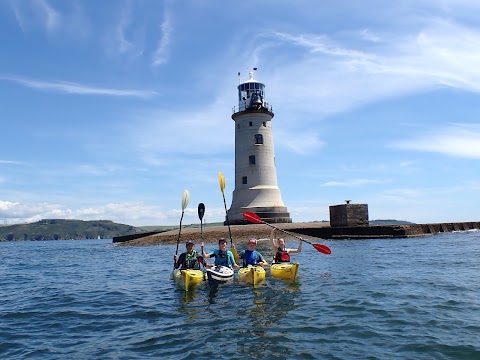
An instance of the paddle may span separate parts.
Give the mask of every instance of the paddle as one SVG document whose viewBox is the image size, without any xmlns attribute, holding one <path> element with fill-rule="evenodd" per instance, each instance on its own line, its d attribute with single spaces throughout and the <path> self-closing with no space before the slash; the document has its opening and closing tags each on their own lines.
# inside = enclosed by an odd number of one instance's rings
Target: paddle
<svg viewBox="0 0 480 360">
<path fill-rule="evenodd" d="M 198 206 L 198 216 L 201 222 L 201 239 L 203 242 L 203 222 L 202 220 L 204 216 L 205 210 L 205 205 L 202 203 L 201 202 Z"/>
<path fill-rule="evenodd" d="M 321 244 L 314 244 L 292 233 L 274 226 L 262 220 L 259 216 L 252 212 L 247 211 L 243 213 L 243 217 L 247 220 L 253 223 L 260 223 L 265 224 L 273 228 L 283 232 L 298 239 L 311 245 L 318 251 L 322 253 L 327 255 L 331 254 L 331 250 L 328 246 Z"/>
<path fill-rule="evenodd" d="M 198 216 L 201 222 L 201 241 L 203 245 L 204 238 L 203 240 L 203 219 L 205 211 L 205 206 L 203 203 L 199 203 L 198 208 Z M 201 251 L 202 259 L 204 258 L 203 257 L 204 247 L 203 246 L 201 247 Z M 203 262 L 203 260 L 202 260 L 203 265 L 205 265 Z"/>
<path fill-rule="evenodd" d="M 233 254 L 236 263 L 238 264 L 240 260 L 238 253 L 235 247 L 232 246 L 233 242 L 231 232 L 228 216 L 228 214 L 225 197 L 224 192 L 226 184 L 225 182 L 225 178 L 222 172 L 219 172 L 219 181 L 222 194 L 226 216 L 226 221 L 228 226 L 229 234 L 231 242 L 231 250 Z"/>
<path fill-rule="evenodd" d="M 182 212 L 180 222 L 178 237 L 177 242 L 176 250 L 176 254 L 174 255 L 178 255 L 178 250 L 181 232 L 182 222 L 184 214 L 184 211 L 187 206 L 189 202 L 190 196 L 189 191 L 186 189 L 185 189 L 183 194 L 182 201 Z"/>
</svg>

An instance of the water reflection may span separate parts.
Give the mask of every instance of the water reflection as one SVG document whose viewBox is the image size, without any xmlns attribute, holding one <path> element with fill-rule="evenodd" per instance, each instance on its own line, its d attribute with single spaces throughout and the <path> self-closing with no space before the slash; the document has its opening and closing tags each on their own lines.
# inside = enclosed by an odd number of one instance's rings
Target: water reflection
<svg viewBox="0 0 480 360">
<path fill-rule="evenodd" d="M 238 339 L 237 345 L 240 357 L 248 357 L 255 353 L 262 354 L 270 359 L 279 358 L 283 358 L 291 352 L 285 341 L 289 338 L 285 337 L 289 330 L 289 324 L 282 325 L 289 312 L 297 307 L 295 301 L 299 287 L 298 283 L 286 284 L 277 284 L 275 282 L 269 286 L 264 286 L 252 289 L 254 306 L 245 315 L 249 319 L 245 322 L 251 324 L 250 328 L 245 329 L 242 337 Z"/>
</svg>

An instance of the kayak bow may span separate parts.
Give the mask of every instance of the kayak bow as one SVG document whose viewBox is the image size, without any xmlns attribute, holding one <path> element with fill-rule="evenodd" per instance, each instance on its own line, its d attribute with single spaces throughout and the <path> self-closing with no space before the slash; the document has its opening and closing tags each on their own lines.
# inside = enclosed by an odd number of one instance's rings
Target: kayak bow
<svg viewBox="0 0 480 360">
<path fill-rule="evenodd" d="M 251 284 L 255 286 L 255 285 L 264 280 L 265 280 L 266 272 L 264 268 L 260 266 L 256 265 L 257 266 L 250 266 L 242 268 L 240 268 L 238 272 L 239 277 L 239 281 L 240 280 L 248 284 Z"/>
<path fill-rule="evenodd" d="M 300 264 L 296 263 L 284 262 L 286 263 L 276 263 L 272 264 L 270 268 L 271 274 L 274 277 L 289 281 L 295 281 L 297 274 L 299 265 Z"/>
</svg>

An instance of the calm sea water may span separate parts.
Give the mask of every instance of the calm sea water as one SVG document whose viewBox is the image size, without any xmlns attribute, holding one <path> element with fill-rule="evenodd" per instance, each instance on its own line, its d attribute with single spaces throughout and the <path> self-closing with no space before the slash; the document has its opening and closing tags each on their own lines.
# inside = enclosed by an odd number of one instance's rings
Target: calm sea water
<svg viewBox="0 0 480 360">
<path fill-rule="evenodd" d="M 295 258 L 301 264 L 299 281 L 291 285 L 267 276 L 267 281 L 255 289 L 235 281 L 212 292 L 205 284 L 186 294 L 170 279 L 175 246 L 157 246 L 136 248 L 112 246 L 111 241 L 99 240 L 0 243 L 0 359 L 7 359 L 273 359 L 480 359 L 480 232 L 470 231 L 409 239 L 348 241 L 321 241 L 332 248 L 332 256 L 323 255 L 307 244 Z M 208 245 L 206 250 L 214 249 L 215 245 Z"/>
</svg>

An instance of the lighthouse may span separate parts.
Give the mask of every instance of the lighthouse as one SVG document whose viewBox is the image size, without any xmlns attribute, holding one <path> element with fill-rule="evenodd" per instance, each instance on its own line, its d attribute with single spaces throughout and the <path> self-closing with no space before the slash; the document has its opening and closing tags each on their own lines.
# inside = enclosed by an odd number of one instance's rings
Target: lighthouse
<svg viewBox="0 0 480 360">
<path fill-rule="evenodd" d="M 238 85 L 238 108 L 234 108 L 232 118 L 235 123 L 235 189 L 233 193 L 231 206 L 227 213 L 230 224 L 246 224 L 242 214 L 247 211 L 254 212 L 265 221 L 271 223 L 292 223 L 290 215 L 283 202 L 277 181 L 272 126 L 273 111 L 265 99 L 265 84 L 254 79 L 254 74 L 250 71 L 248 80 Z"/>
</svg>

